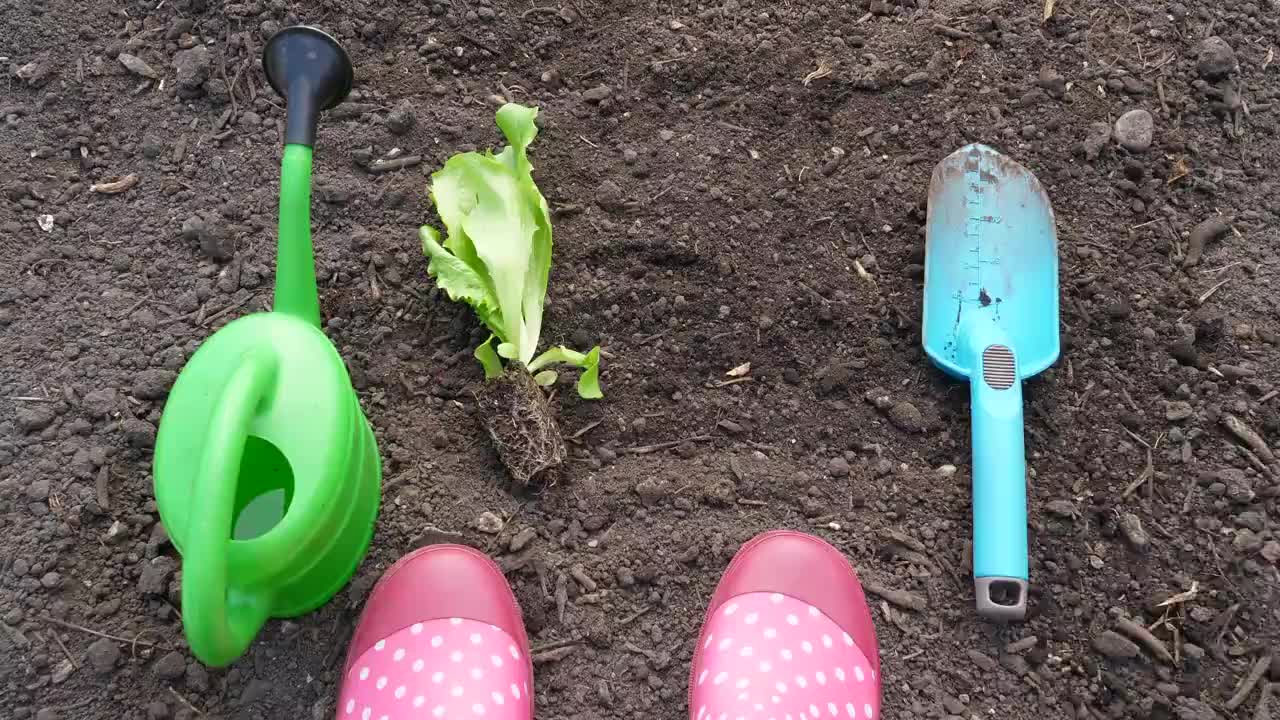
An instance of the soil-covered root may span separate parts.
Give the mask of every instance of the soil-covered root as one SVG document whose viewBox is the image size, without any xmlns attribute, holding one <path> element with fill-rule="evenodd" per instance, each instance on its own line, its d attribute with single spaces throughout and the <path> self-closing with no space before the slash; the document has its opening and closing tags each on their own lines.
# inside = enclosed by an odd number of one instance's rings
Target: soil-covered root
<svg viewBox="0 0 1280 720">
<path fill-rule="evenodd" d="M 524 367 L 512 363 L 502 376 L 486 381 L 476 396 L 480 417 L 502 462 L 514 480 L 523 485 L 536 484 L 551 485 L 556 482 L 567 456 L 567 449 L 545 394 Z"/>
</svg>

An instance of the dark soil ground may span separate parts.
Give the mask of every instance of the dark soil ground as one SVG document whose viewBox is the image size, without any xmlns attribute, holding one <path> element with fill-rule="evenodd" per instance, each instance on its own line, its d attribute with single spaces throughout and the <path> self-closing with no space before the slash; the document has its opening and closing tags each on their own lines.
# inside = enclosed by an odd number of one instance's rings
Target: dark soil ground
<svg viewBox="0 0 1280 720">
<path fill-rule="evenodd" d="M 772 527 L 806 528 L 837 544 L 886 598 L 876 597 L 888 718 L 1270 718 L 1280 712 L 1269 683 L 1280 682 L 1280 487 L 1271 448 L 1280 444 L 1277 294 L 1280 6 L 1273 2 L 1059 0 L 1047 23 L 1040 2 L 929 0 L 635 2 L 630 0 L 368 2 L 11 0 L 0 1 L 0 184 L 0 396 L 0 715 L 13 718 L 329 718 L 341 656 L 365 594 L 385 567 L 421 543 L 457 540 L 488 550 L 509 573 L 538 650 L 537 699 L 541 718 L 685 718 L 686 671 L 703 609 L 723 568 L 744 539 Z M 157 518 L 150 475 L 151 449 L 167 389 L 186 359 L 220 325 L 270 304 L 282 102 L 266 86 L 257 57 L 270 33 L 298 21 L 337 35 L 356 61 L 356 92 L 321 122 L 314 223 L 326 329 L 348 362 L 385 458 L 384 502 L 371 551 L 353 583 L 318 613 L 269 624 L 241 662 L 220 671 L 193 662 L 180 630 L 179 559 Z M 993 145 L 1038 173 L 1054 203 L 1061 243 L 1063 358 L 1027 388 L 1033 605 L 1028 622 L 1004 628 L 977 621 L 969 576 L 968 391 L 930 367 L 919 341 L 925 196 L 934 163 L 974 139 Z M 455 152 L 499 143 L 492 110 L 506 97 L 541 107 L 546 127 L 535 146 L 538 183 L 555 208 L 556 252 L 543 342 L 605 345 L 603 401 L 579 401 L 565 372 L 553 400 L 572 451 L 569 477 L 542 494 L 512 488 L 471 410 L 481 372 L 469 353 L 482 336 L 469 310 L 434 291 L 415 234 L 430 217 L 424 177 Z M 1113 123 L 1134 108 L 1154 118 L 1154 141 L 1111 139 Z M 1193 227 L 1219 215 L 1229 227 L 1189 263 Z M 131 176 L 137 183 L 120 194 L 92 192 L 92 185 Z M 729 384 L 725 371 L 750 361 L 749 380 Z M 377 162 L 419 156 L 391 172 Z"/>
</svg>

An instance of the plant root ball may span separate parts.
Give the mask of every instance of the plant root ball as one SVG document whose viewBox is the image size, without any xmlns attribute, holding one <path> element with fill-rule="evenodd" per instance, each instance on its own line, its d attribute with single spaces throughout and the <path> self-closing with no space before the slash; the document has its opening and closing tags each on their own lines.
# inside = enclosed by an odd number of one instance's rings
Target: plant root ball
<svg viewBox="0 0 1280 720">
<path fill-rule="evenodd" d="M 486 381 L 476 396 L 480 417 L 502 462 L 514 480 L 522 485 L 536 484 L 546 486 L 555 485 L 567 457 L 567 450 L 554 415 L 543 390 L 523 366 L 513 362 L 502 376 Z"/>
</svg>

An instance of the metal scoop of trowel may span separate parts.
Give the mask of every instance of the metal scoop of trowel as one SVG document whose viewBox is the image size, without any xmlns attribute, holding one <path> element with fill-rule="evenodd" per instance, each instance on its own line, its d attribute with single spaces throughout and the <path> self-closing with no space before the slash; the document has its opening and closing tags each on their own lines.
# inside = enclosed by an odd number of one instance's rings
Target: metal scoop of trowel
<svg viewBox="0 0 1280 720">
<path fill-rule="evenodd" d="M 310 227 L 312 149 L 319 112 L 342 102 L 352 86 L 352 66 L 345 52 L 330 36 L 309 27 L 291 27 L 273 36 L 264 49 L 263 63 L 269 82 L 288 102 L 281 178 L 277 270 L 273 310 L 238 318 L 207 338 L 175 380 L 159 425 L 154 458 L 155 493 L 160 516 L 183 560 L 181 593 L 183 626 L 194 655 L 209 666 L 226 666 L 244 652 L 268 618 L 297 616 L 321 606 L 348 581 L 368 548 L 379 503 L 381 468 L 375 440 L 338 352 L 321 330 Z"/>
<path fill-rule="evenodd" d="M 1048 368 L 1059 356 L 1058 256 L 1054 214 L 1047 196 L 1032 172 L 988 147 L 975 144 L 958 149 L 935 168 L 929 189 L 924 290 L 923 345 L 932 361 L 952 376 L 969 380 L 971 391 L 973 527 L 973 562 L 978 614 L 997 622 L 1024 619 L 1029 581 L 1022 381 Z"/>
</svg>

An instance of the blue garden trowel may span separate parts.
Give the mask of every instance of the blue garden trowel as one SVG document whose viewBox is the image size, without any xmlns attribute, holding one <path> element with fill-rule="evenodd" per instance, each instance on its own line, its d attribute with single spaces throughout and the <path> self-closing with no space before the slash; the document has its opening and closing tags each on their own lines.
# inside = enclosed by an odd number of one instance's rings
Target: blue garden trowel
<svg viewBox="0 0 1280 720">
<path fill-rule="evenodd" d="M 971 391 L 973 525 L 973 564 L 978 613 L 995 621 L 1016 621 L 1025 618 L 1028 584 L 1028 547 L 1022 380 L 1040 373 L 1057 360 L 1060 350 L 1057 240 L 1054 214 L 1046 193 L 1030 171 L 987 146 L 971 144 L 951 154 L 935 168 L 929 189 L 924 290 L 923 345 L 932 361 L 951 376 L 969 380 Z"/>
</svg>

